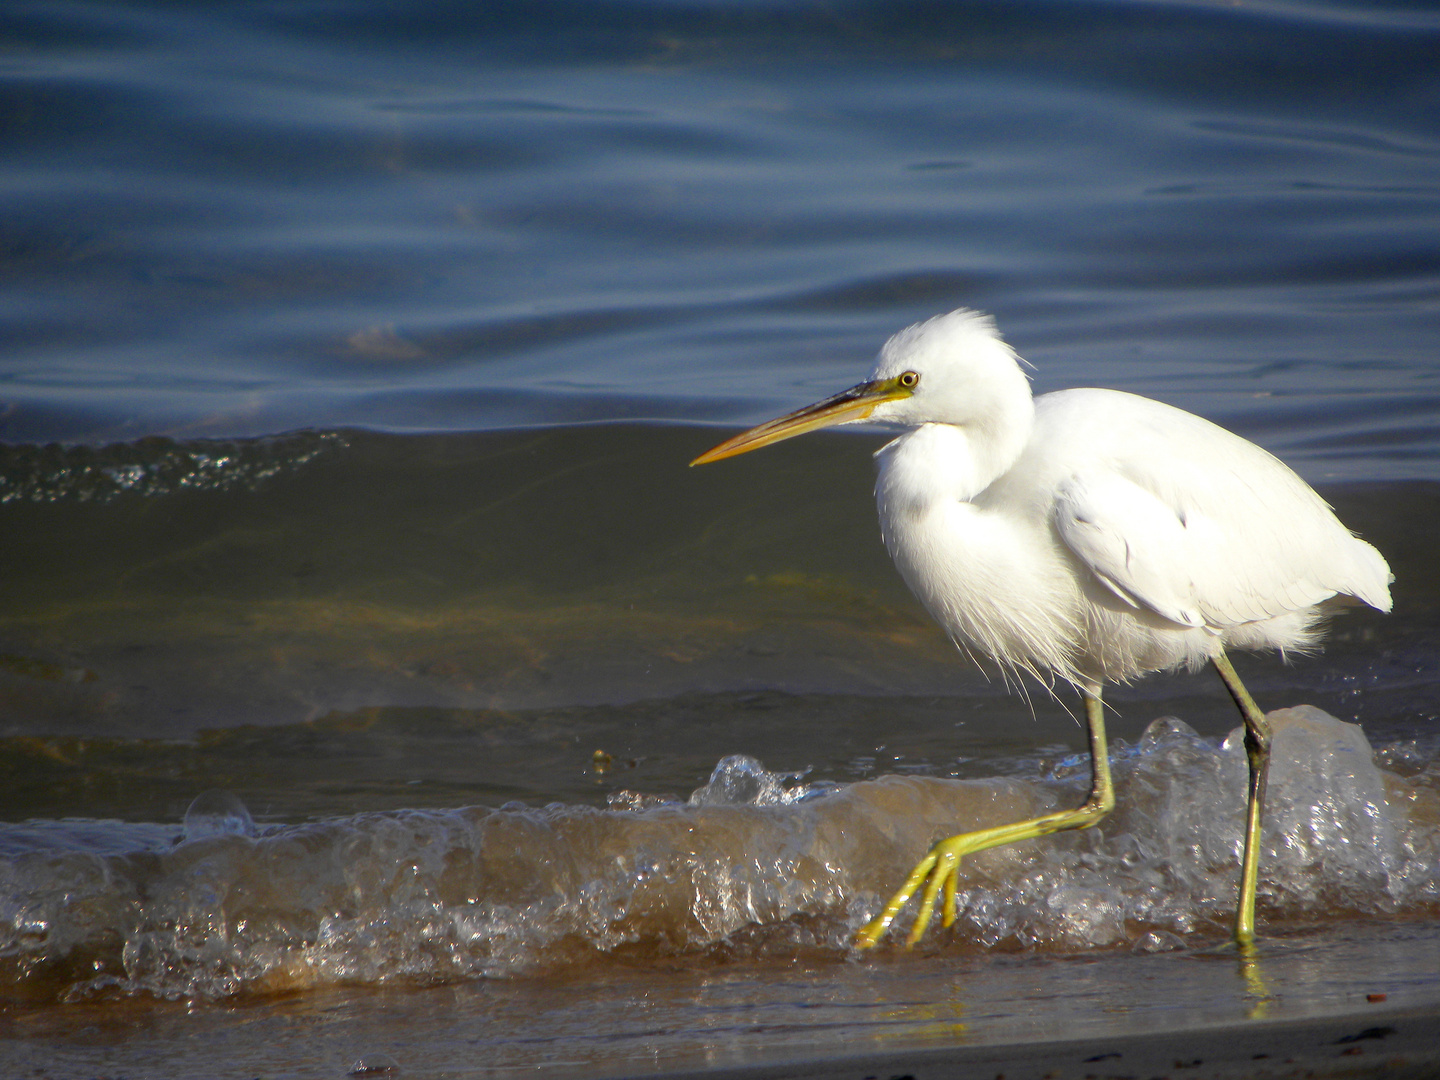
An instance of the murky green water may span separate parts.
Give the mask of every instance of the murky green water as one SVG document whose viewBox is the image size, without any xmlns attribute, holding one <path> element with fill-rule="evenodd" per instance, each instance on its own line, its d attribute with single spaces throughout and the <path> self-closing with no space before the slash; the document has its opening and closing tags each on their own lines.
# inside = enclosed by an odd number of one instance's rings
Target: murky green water
<svg viewBox="0 0 1440 1080">
<path fill-rule="evenodd" d="M 1396 614 L 1346 616 L 1322 657 L 1243 662 L 1266 706 L 1307 701 L 1361 727 L 1378 755 L 1368 772 L 1336 771 L 1335 725 L 1298 738 L 1272 783 L 1271 839 L 1261 909 L 1275 994 L 1261 994 L 1223 947 L 1233 898 L 1244 758 L 1218 741 L 1236 722 L 1219 684 L 1197 676 L 1156 677 L 1112 695 L 1119 811 L 1102 829 L 975 858 L 956 931 L 935 934 L 922 954 L 857 958 L 847 941 L 930 839 L 960 821 L 997 823 L 1081 799 L 1086 777 L 1072 701 L 1016 698 L 964 663 L 898 584 L 873 530 L 866 440 L 837 436 L 778 448 L 768 461 L 708 473 L 683 469 L 703 431 L 600 426 L 509 434 L 397 438 L 353 432 L 252 444 L 155 444 L 65 454 L 31 470 L 0 509 L 7 575 L 0 605 L 4 847 L 12 934 L 3 963 L 13 1050 L 46 1050 L 78 1070 L 160 1054 L 171 1075 L 218 1075 L 196 1039 L 221 1039 L 238 1074 L 269 1068 L 281 1032 L 312 1031 L 320 1041 L 276 1075 L 327 1075 L 338 1055 L 386 1052 L 417 1075 L 500 1075 L 537 1065 L 583 1075 L 1072 1032 L 1135 1030 L 1267 1010 L 1310 1016 L 1383 981 L 1422 1001 L 1435 985 L 1428 930 L 1436 914 L 1440 744 L 1434 725 L 1434 578 L 1422 551 L 1440 500 L 1427 484 L 1335 489 L 1342 515 L 1389 553 L 1400 582 Z M 1370 939 L 1393 943 L 1336 979 L 1306 981 L 1299 956 L 1349 957 Z M 97 1049 L 60 1035 L 82 1019 Z M 472 1042 L 486 1063 L 454 1070 Z"/>
</svg>

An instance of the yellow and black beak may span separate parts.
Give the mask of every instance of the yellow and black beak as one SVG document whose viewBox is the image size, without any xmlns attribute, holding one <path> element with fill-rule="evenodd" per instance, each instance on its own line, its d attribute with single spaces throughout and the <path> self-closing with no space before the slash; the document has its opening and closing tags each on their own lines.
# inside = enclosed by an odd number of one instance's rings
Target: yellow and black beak
<svg viewBox="0 0 1440 1080">
<path fill-rule="evenodd" d="M 881 403 L 911 397 L 917 378 L 911 371 L 898 376 L 860 384 L 826 399 L 750 429 L 714 447 L 691 462 L 692 466 L 713 462 L 741 454 L 818 429 L 842 423 L 868 418 L 876 407 Z"/>
</svg>

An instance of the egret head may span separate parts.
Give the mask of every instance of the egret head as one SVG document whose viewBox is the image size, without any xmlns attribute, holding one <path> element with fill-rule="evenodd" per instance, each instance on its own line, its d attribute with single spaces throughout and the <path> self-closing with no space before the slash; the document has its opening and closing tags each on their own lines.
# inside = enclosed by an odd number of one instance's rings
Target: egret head
<svg viewBox="0 0 1440 1080">
<path fill-rule="evenodd" d="M 1001 338 L 990 316 L 967 309 L 960 309 L 913 325 L 893 335 L 881 348 L 870 380 L 881 382 L 911 373 L 916 377 L 910 397 L 884 402 L 873 411 L 870 420 L 912 426 L 928 423 L 968 424 L 983 421 L 1005 410 L 1018 397 L 1029 398 L 1028 382 L 1011 347 Z"/>
<path fill-rule="evenodd" d="M 966 308 L 910 326 L 890 338 L 881 349 L 870 379 L 829 398 L 743 432 L 693 460 L 692 466 L 720 460 L 824 427 L 847 423 L 872 422 L 916 426 L 923 424 L 984 422 L 1018 399 L 1029 405 L 1029 387 L 1014 352 L 1000 337 L 990 317 Z"/>
</svg>

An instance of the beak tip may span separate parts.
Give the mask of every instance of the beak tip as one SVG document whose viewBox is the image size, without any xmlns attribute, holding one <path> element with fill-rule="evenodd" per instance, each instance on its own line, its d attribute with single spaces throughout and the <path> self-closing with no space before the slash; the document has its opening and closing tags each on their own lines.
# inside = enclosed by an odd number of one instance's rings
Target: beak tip
<svg viewBox="0 0 1440 1080">
<path fill-rule="evenodd" d="M 709 464 L 733 456 L 739 452 L 733 447 L 734 439 L 711 448 L 690 461 L 688 467 L 692 467 Z"/>
</svg>

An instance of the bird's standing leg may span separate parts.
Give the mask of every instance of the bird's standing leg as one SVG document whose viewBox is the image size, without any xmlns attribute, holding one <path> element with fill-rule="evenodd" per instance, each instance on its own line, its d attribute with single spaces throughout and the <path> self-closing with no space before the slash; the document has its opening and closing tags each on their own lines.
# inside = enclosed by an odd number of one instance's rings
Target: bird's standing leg
<svg viewBox="0 0 1440 1080">
<path fill-rule="evenodd" d="M 982 850 L 1064 831 L 1092 827 L 1114 808 L 1115 799 L 1109 766 L 1100 684 L 1082 688 L 1086 711 L 1092 769 L 1091 795 L 1081 807 L 1009 825 L 957 835 L 937 843 L 917 866 L 879 915 L 856 934 L 856 947 L 867 948 L 874 946 L 900 911 L 924 882 L 921 907 L 905 945 L 913 946 L 923 935 L 933 915 L 937 897 L 943 887 L 942 925 L 948 927 L 954 922 L 958 867 L 961 857 Z"/>
<path fill-rule="evenodd" d="M 1268 721 L 1244 686 L 1225 653 L 1221 651 L 1211 658 L 1213 665 L 1242 714 L 1246 730 L 1245 746 L 1249 770 L 1249 786 L 1244 851 L 1234 935 L 1237 943 L 1243 947 L 1251 945 L 1254 938 L 1254 913 L 1260 851 L 1260 830 L 1267 783 L 1271 739 Z"/>
</svg>

